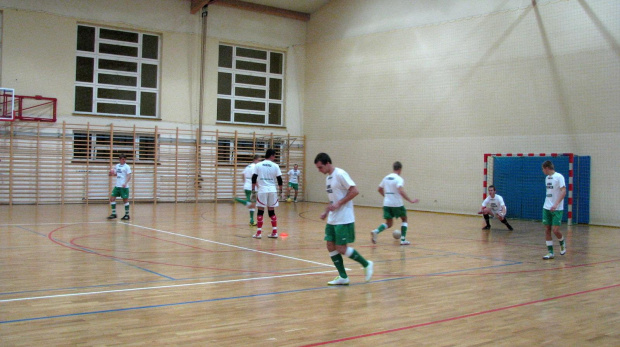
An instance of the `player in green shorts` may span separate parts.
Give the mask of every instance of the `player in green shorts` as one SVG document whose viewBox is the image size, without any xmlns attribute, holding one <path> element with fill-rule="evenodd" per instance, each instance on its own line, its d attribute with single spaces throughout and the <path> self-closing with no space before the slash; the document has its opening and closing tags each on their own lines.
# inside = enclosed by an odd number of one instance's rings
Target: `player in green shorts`
<svg viewBox="0 0 620 347">
<path fill-rule="evenodd" d="M 546 185 L 546 197 L 543 209 L 542 223 L 545 227 L 545 235 L 548 252 L 543 258 L 545 260 L 554 259 L 554 251 L 553 247 L 552 232 L 559 241 L 560 249 L 560 255 L 566 254 L 566 243 L 560 230 L 561 221 L 563 216 L 564 198 L 566 195 L 566 188 L 564 176 L 555 172 L 553 163 L 547 160 L 542 165 L 542 170 L 546 177 L 545 181 Z"/>
<path fill-rule="evenodd" d="M 126 155 L 122 153 L 119 156 L 119 163 L 109 171 L 109 176 L 116 176 L 116 184 L 111 193 L 110 202 L 112 212 L 108 219 L 117 219 L 116 208 L 116 198 L 121 197 L 123 201 L 125 209 L 125 214 L 122 218 L 122 220 L 130 220 L 129 209 L 129 189 L 128 184 L 132 177 L 132 171 L 130 166 L 126 164 Z"/>
<path fill-rule="evenodd" d="M 290 201 L 290 191 L 292 187 L 294 191 L 294 202 L 297 202 L 298 191 L 299 185 L 299 178 L 301 174 L 301 172 L 298 168 L 298 164 L 294 164 L 294 168 L 288 172 L 288 177 L 289 183 L 288 181 L 287 196 L 287 201 Z"/>
</svg>

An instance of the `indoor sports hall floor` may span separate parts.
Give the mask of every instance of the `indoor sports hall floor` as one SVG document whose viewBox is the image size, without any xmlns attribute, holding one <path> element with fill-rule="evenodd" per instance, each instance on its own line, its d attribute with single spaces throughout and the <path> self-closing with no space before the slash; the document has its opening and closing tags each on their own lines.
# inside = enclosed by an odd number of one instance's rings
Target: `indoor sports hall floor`
<svg viewBox="0 0 620 347">
<path fill-rule="evenodd" d="M 620 229 L 577 225 L 561 229 L 567 239 L 568 253 L 560 257 L 556 242 L 556 259 L 544 262 L 541 258 L 546 252 L 543 227 L 536 221 L 512 221 L 515 230 L 510 232 L 494 219 L 491 231 L 482 231 L 481 216 L 463 216 L 409 211 L 409 246 L 400 246 L 389 231 L 380 234 L 377 246 L 371 244 L 369 232 L 383 222 L 381 209 L 356 207 L 357 241 L 352 245 L 366 258 L 375 261 L 375 274 L 370 283 L 365 283 L 361 266 L 349 259 L 344 259 L 352 284 L 347 287 L 330 287 L 325 284 L 337 275 L 323 242 L 324 222 L 318 218 L 325 205 L 316 203 L 282 203 L 277 210 L 279 233 L 289 235 L 278 239 L 253 239 L 246 208 L 236 203 L 198 204 L 135 204 L 130 222 L 106 221 L 110 206 L 103 204 L 80 205 L 0 206 L 0 346 L 139 346 L 144 345 L 227 346 L 620 346 Z"/>
</svg>

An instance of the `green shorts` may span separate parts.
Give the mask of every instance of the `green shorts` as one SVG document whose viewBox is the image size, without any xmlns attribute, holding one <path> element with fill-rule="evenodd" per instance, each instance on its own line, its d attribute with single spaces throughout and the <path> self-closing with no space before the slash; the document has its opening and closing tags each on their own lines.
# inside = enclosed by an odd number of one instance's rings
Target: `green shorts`
<svg viewBox="0 0 620 347">
<path fill-rule="evenodd" d="M 353 243 L 355 240 L 355 227 L 353 222 L 349 224 L 345 224 L 337 225 L 326 224 L 325 229 L 325 235 L 324 240 L 329 242 L 333 242 L 337 245 L 345 245 L 349 243 Z"/>
<path fill-rule="evenodd" d="M 383 209 L 383 215 L 384 219 L 391 219 L 395 218 L 406 217 L 406 210 L 404 206 L 396 207 L 392 207 L 384 206 Z"/>
<path fill-rule="evenodd" d="M 123 199 L 128 199 L 129 197 L 129 188 L 115 187 L 114 187 L 111 194 L 111 197 L 120 197 Z"/>
<path fill-rule="evenodd" d="M 561 210 L 551 211 L 543 208 L 542 221 L 543 225 L 561 226 L 561 223 L 563 215 L 563 210 Z"/>
<path fill-rule="evenodd" d="M 293 183 L 289 182 L 288 185 L 288 186 L 293 188 L 296 192 L 298 189 L 298 185 L 297 183 Z"/>
</svg>

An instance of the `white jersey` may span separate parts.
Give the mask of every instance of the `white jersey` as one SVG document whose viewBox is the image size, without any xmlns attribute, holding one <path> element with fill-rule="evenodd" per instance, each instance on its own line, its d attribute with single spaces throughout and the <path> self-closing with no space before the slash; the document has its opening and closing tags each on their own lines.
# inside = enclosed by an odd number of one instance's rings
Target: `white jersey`
<svg viewBox="0 0 620 347">
<path fill-rule="evenodd" d="M 399 191 L 399 187 L 404 187 L 404 179 L 396 173 L 391 173 L 384 178 L 378 187 L 383 188 L 384 194 L 384 199 L 383 206 L 390 207 L 399 207 L 404 206 L 403 200 L 401 195 Z"/>
<path fill-rule="evenodd" d="M 116 181 L 116 187 L 120 187 L 122 188 L 125 183 L 126 183 L 128 175 L 132 173 L 130 166 L 125 163 L 124 165 L 119 163 L 115 166 L 115 170 L 117 178 Z"/>
<path fill-rule="evenodd" d="M 355 186 L 355 182 L 350 177 L 347 172 L 339 168 L 336 168 L 326 179 L 326 189 L 330 203 L 334 203 L 340 200 L 346 196 L 350 187 Z M 336 225 L 349 224 L 355 222 L 354 208 L 353 201 L 351 200 L 334 211 L 330 211 L 328 215 L 327 224 Z"/>
<path fill-rule="evenodd" d="M 277 177 L 281 175 L 281 171 L 278 165 L 268 159 L 256 164 L 254 170 L 254 174 L 257 174 L 258 193 L 277 192 L 276 186 L 278 185 Z"/>
<path fill-rule="evenodd" d="M 252 190 L 252 177 L 254 173 L 255 163 L 252 163 L 247 166 L 246 167 L 243 172 L 244 182 L 244 190 Z"/>
<path fill-rule="evenodd" d="M 301 171 L 299 170 L 293 170 L 293 169 L 288 172 L 288 177 L 289 183 L 298 184 L 299 182 L 299 177 L 301 173 Z"/>
<path fill-rule="evenodd" d="M 565 181 L 564 176 L 556 172 L 554 174 L 546 177 L 546 197 L 545 202 L 543 208 L 549 210 L 556 203 L 561 191 L 561 188 L 565 188 Z M 558 205 L 556 210 L 560 211 L 564 209 L 563 198 Z"/>
<path fill-rule="evenodd" d="M 492 211 L 494 215 L 498 214 L 502 212 L 502 207 L 506 205 L 505 204 L 503 199 L 501 195 L 497 194 L 492 198 L 490 195 L 486 197 L 482 204 L 482 207 L 486 207 Z"/>
</svg>

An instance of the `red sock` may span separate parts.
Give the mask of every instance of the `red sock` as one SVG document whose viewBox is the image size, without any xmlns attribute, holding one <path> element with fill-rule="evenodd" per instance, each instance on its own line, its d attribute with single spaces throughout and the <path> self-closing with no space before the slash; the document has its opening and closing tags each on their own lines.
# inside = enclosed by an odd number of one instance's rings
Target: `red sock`
<svg viewBox="0 0 620 347">
<path fill-rule="evenodd" d="M 263 215 L 258 215 L 257 218 L 257 233 L 260 233 L 263 225 Z"/>
<path fill-rule="evenodd" d="M 271 223 L 273 231 L 272 231 L 274 234 L 277 233 L 277 217 L 278 216 L 274 215 L 272 216 L 271 217 Z"/>
</svg>

